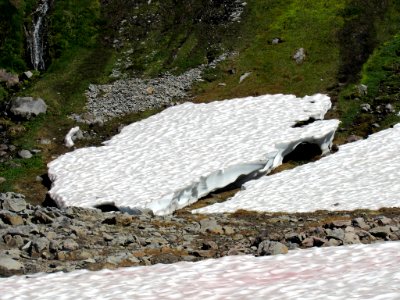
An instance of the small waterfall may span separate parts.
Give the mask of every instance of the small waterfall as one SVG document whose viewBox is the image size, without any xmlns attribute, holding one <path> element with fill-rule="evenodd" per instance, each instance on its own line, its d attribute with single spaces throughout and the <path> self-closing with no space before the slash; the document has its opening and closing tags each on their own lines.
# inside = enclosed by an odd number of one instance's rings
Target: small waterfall
<svg viewBox="0 0 400 300">
<path fill-rule="evenodd" d="M 35 12 L 33 12 L 32 17 L 32 29 L 28 35 L 28 47 L 30 52 L 31 62 L 35 70 L 45 70 L 44 51 L 44 23 L 46 15 L 49 9 L 49 0 L 42 0 L 39 5 Z"/>
</svg>

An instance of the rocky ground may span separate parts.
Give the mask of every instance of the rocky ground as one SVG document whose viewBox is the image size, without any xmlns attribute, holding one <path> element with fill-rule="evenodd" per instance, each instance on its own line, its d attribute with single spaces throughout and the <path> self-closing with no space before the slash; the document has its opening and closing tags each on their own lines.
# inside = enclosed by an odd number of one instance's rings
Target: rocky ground
<svg viewBox="0 0 400 300">
<path fill-rule="evenodd" d="M 173 105 L 175 101 L 186 98 L 191 87 L 196 81 L 202 80 L 202 72 L 207 68 L 215 68 L 217 64 L 224 60 L 229 56 L 235 55 L 233 53 L 221 55 L 212 62 L 189 70 L 180 75 L 176 76 L 168 73 L 156 78 L 148 79 L 134 78 L 118 80 L 110 84 L 100 85 L 91 84 L 86 94 L 87 100 L 87 112 L 84 116 L 75 115 L 71 116 L 78 122 L 95 123 L 102 123 L 113 118 L 122 116 L 129 113 L 133 113 L 142 112 L 151 109 L 157 109 Z"/>
<path fill-rule="evenodd" d="M 208 258 L 215 258 L 227 255 L 239 255 L 248 254 L 258 256 L 280 254 L 298 248 L 337 246 L 359 243 L 370 243 L 400 239 L 400 209 L 396 208 L 373 211 L 337 212 L 320 211 L 313 213 L 281 214 L 257 213 L 241 211 L 234 214 L 194 215 L 184 210 L 170 216 L 154 216 L 151 211 L 137 211 L 135 215 L 130 215 L 119 212 L 103 212 L 98 209 L 86 209 L 73 207 L 63 210 L 53 207 L 34 206 L 26 202 L 23 195 L 11 193 L 0 194 L 0 276 L 7 276 L 40 272 L 72 271 L 78 269 L 98 270 L 104 268 L 112 268 L 184 261 L 196 261 Z"/>
</svg>

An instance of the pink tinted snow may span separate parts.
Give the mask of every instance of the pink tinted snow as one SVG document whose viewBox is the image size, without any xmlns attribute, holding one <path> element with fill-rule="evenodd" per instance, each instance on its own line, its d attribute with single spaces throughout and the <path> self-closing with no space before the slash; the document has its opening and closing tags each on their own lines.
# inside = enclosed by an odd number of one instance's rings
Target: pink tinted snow
<svg viewBox="0 0 400 300">
<path fill-rule="evenodd" d="M 292 251 L 285 255 L 263 257 L 241 256 L 232 256 L 193 263 L 185 262 L 167 265 L 156 265 L 147 267 L 125 268 L 114 270 L 105 270 L 97 272 L 79 271 L 68 273 L 41 274 L 28 277 L 24 276 L 0 279 L 0 299 L 156 299 L 400 299 L 400 242 L 389 242 L 377 244 L 348 246 Z"/>
</svg>

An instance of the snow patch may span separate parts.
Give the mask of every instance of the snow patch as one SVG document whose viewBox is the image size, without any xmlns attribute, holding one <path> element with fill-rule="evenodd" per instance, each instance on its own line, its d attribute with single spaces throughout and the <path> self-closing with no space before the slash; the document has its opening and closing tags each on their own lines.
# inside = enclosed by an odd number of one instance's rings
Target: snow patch
<svg viewBox="0 0 400 300">
<path fill-rule="evenodd" d="M 221 101 L 204 104 L 187 103 L 166 109 L 161 113 L 139 122 L 127 126 L 117 135 L 100 147 L 83 148 L 66 154 L 49 163 L 49 177 L 54 182 L 49 194 L 61 207 L 68 206 L 92 207 L 106 204 L 131 208 L 151 208 L 157 215 L 170 214 L 175 210 L 196 202 L 200 198 L 235 181 L 239 177 L 243 175 L 255 176 L 261 173 L 267 173 L 272 169 L 281 164 L 283 157 L 303 141 L 319 144 L 323 152 L 327 152 L 338 124 L 338 120 L 318 121 L 300 128 L 292 128 L 296 123 L 310 118 L 322 119 L 331 105 L 329 97 L 320 94 L 299 99 L 292 95 L 284 95 L 280 94 Z"/>
<path fill-rule="evenodd" d="M 305 212 L 319 210 L 335 210 L 376 209 L 384 207 L 400 207 L 400 185 L 396 183 L 400 175 L 400 157 L 398 153 L 400 146 L 400 124 L 394 127 L 372 135 L 367 139 L 341 146 L 338 152 L 321 160 L 270 176 L 246 183 L 241 191 L 229 200 L 223 203 L 216 204 L 193 211 L 195 213 L 212 213 L 233 212 L 240 209 L 275 212 L 283 211 L 290 212 Z"/>
<path fill-rule="evenodd" d="M 8 278 L 0 278 L 1 296 L 2 300 L 15 299 L 131 299 L 143 300 L 160 299 L 272 299 L 333 299 L 400 299 L 400 242 L 387 242 L 378 244 L 320 248 L 292 251 L 285 255 L 257 257 L 247 256 L 230 256 L 193 263 L 183 262 L 168 265 L 158 264 L 154 266 L 122 268 L 115 270 L 104 270 L 95 272 L 85 271 L 76 271 L 69 273 L 38 274 L 26 276 L 16 276 Z"/>
<path fill-rule="evenodd" d="M 64 139 L 64 142 L 65 146 L 69 148 L 74 146 L 74 142 L 73 139 L 74 135 L 75 135 L 80 131 L 80 127 L 78 126 L 71 128 L 67 134 Z"/>
</svg>

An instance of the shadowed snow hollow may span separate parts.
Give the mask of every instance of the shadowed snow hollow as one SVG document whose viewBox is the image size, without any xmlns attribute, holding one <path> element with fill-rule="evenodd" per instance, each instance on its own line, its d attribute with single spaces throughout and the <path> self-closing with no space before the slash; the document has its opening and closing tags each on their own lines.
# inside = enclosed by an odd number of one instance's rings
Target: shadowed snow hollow
<svg viewBox="0 0 400 300">
<path fill-rule="evenodd" d="M 190 299 L 253 299 L 324 299 L 400 299 L 400 242 L 387 242 L 379 244 L 347 246 L 291 251 L 285 255 L 256 257 L 241 255 L 206 260 L 194 263 L 184 262 L 172 264 L 159 264 L 151 266 L 124 268 L 94 272 L 86 271 L 77 271 L 69 273 L 39 274 L 31 276 L 22 276 L 0 279 L 1 299 L 5 300 L 12 299 L 48 300 L 53 299 Z"/>
<path fill-rule="evenodd" d="M 336 154 L 324 158 L 316 162 L 301 166 L 272 176 L 268 176 L 246 183 L 243 190 L 238 193 L 231 199 L 223 203 L 213 205 L 193 211 L 199 213 L 233 212 L 240 209 L 275 212 L 283 211 L 290 212 L 303 212 L 319 210 L 343 210 L 366 209 L 378 209 L 384 207 L 400 207 L 400 186 L 398 182 L 400 175 L 400 124 L 394 127 L 372 135 L 367 139 L 341 146 Z"/>
<path fill-rule="evenodd" d="M 201 104 L 187 103 L 169 108 L 154 116 L 126 127 L 102 147 L 83 148 L 64 155 L 49 164 L 49 177 L 54 182 L 49 195 L 61 206 L 77 206 L 90 207 L 106 204 L 113 204 L 119 207 L 151 208 L 155 214 L 167 214 L 195 202 L 212 191 L 232 183 L 241 175 L 254 175 L 267 172 L 280 164 L 284 155 L 290 152 L 300 143 L 307 142 L 318 144 L 324 153 L 328 150 L 338 124 L 338 120 L 320 121 L 301 127 L 294 127 L 296 122 L 311 119 L 322 119 L 331 105 L 330 99 L 324 95 L 320 94 L 299 99 L 292 95 L 269 95 Z"/>
</svg>

